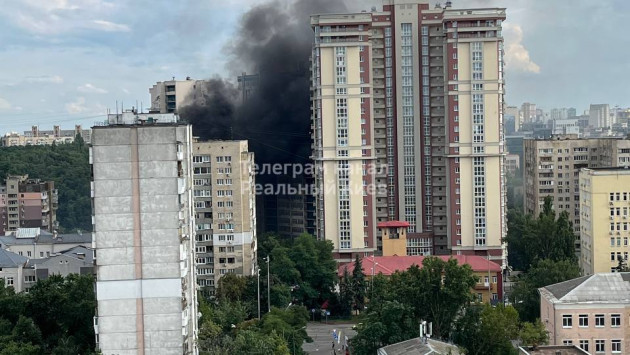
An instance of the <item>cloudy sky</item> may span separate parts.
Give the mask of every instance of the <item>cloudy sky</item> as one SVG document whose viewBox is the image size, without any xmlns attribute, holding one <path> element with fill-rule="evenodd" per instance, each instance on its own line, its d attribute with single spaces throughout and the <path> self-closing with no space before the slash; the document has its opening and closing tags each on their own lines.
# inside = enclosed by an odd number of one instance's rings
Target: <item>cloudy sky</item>
<svg viewBox="0 0 630 355">
<path fill-rule="evenodd" d="M 157 81 L 186 77 L 205 78 L 217 75 L 231 76 L 225 65 L 229 59 L 225 51 L 243 13 L 263 0 L 5 0 L 0 9 L 0 132 L 24 130 L 37 123 L 45 130 L 56 124 L 71 129 L 76 122 L 88 126 L 102 118 L 107 108 L 114 109 L 117 101 L 129 107 L 140 101 L 147 108 L 149 100 L 148 89 Z M 485 6 L 508 7 L 508 20 L 505 24 L 507 100 L 510 105 L 519 105 L 526 100 L 545 108 L 572 106 L 581 112 L 591 103 L 608 103 L 612 105 L 630 106 L 630 42 L 628 38 L 630 2 L 625 0 L 454 0 L 454 7 Z M 380 4 L 380 0 L 346 0 L 350 10 L 359 11 Z"/>
</svg>

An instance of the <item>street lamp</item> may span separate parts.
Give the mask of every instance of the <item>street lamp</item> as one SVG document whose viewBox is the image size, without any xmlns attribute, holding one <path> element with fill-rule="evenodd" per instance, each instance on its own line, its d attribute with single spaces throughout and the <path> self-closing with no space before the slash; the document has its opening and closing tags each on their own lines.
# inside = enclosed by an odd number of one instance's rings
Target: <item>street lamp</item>
<svg viewBox="0 0 630 355">
<path fill-rule="evenodd" d="M 268 255 L 265 260 L 266 260 L 267 266 L 267 271 L 268 291 L 268 311 L 269 313 L 271 309 L 270 306 L 270 273 L 269 269 L 270 263 L 270 256 Z"/>
<path fill-rule="evenodd" d="M 258 316 L 259 321 L 261 318 L 260 298 L 260 267 L 258 266 L 256 266 L 257 280 L 257 294 Z"/>
</svg>

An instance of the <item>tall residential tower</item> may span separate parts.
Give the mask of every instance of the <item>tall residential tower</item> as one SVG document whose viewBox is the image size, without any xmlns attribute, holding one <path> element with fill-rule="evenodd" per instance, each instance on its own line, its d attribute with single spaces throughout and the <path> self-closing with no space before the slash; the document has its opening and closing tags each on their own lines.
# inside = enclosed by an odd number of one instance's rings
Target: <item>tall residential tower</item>
<svg viewBox="0 0 630 355">
<path fill-rule="evenodd" d="M 95 328 L 99 350 L 105 355 L 121 354 L 196 354 L 197 316 L 197 300 L 194 253 L 193 177 L 192 126 L 177 123 L 177 117 L 172 114 L 138 114 L 134 111 L 109 116 L 105 126 L 94 126 L 90 156 L 93 172 L 92 188 L 96 282 L 97 314 L 95 318 Z"/>
<path fill-rule="evenodd" d="M 505 250 L 502 240 L 506 233 L 505 220 L 503 105 L 503 40 L 500 26 L 505 17 L 504 8 L 455 9 L 450 6 L 431 8 L 427 2 L 419 0 L 384 0 L 383 11 L 311 16 L 311 23 L 315 36 L 312 58 L 313 158 L 317 167 L 316 186 L 317 236 L 333 241 L 337 259 L 347 260 L 355 253 L 379 252 L 381 241 L 375 227 L 378 222 L 397 220 L 409 222 L 408 247 L 423 254 L 489 255 L 492 259 L 505 261 Z"/>
</svg>

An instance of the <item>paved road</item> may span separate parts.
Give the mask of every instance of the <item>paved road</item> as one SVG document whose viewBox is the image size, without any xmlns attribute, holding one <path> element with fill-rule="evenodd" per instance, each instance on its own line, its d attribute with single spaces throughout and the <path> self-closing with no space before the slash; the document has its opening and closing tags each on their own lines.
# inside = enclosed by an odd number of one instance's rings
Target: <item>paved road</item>
<svg viewBox="0 0 630 355">
<path fill-rule="evenodd" d="M 351 329 L 352 324 L 327 324 L 316 322 L 309 322 L 307 326 L 307 334 L 313 339 L 314 343 L 304 343 L 302 349 L 309 354 L 318 355 L 333 355 L 332 344 L 333 337 L 332 336 L 333 329 L 337 329 L 338 334 L 341 330 L 341 337 L 342 341 L 340 345 L 335 342 L 336 355 L 346 354 L 340 350 L 343 343 L 343 339 L 346 335 L 350 339 L 356 335 L 355 331 Z"/>
</svg>

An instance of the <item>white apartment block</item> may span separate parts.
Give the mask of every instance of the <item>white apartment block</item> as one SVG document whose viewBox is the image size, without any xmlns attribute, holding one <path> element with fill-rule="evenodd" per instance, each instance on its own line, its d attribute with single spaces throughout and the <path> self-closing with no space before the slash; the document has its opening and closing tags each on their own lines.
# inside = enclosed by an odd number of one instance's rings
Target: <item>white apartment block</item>
<svg viewBox="0 0 630 355">
<path fill-rule="evenodd" d="M 525 194 L 524 199 L 524 212 L 536 216 L 541 212 L 545 197 L 549 196 L 553 197 L 553 205 L 557 214 L 563 211 L 567 211 L 573 224 L 576 237 L 580 232 L 580 198 L 579 177 L 580 169 L 587 168 L 630 166 L 630 140 L 611 138 L 578 139 L 576 135 L 570 136 L 557 136 L 547 140 L 537 139 L 524 139 L 524 159 L 523 177 Z M 579 249 L 579 239 L 576 244 Z"/>
<path fill-rule="evenodd" d="M 128 113 L 124 115 L 109 115 L 108 120 L 112 125 L 94 127 L 90 156 L 93 172 L 92 190 L 96 281 L 97 312 L 95 328 L 99 350 L 105 355 L 158 354 L 197 354 L 196 337 L 198 331 L 196 277 L 194 270 L 195 232 L 193 202 L 193 142 L 191 126 L 177 123 L 177 116 L 165 117 L 156 123 L 153 114 Z"/>
<path fill-rule="evenodd" d="M 254 153 L 248 152 L 248 141 L 210 141 L 208 142 L 194 142 L 193 147 L 193 176 L 196 229 L 196 268 L 198 284 L 206 295 L 213 295 L 220 279 L 224 274 L 232 273 L 243 276 L 256 275 L 256 215 L 254 181 Z"/>
</svg>

